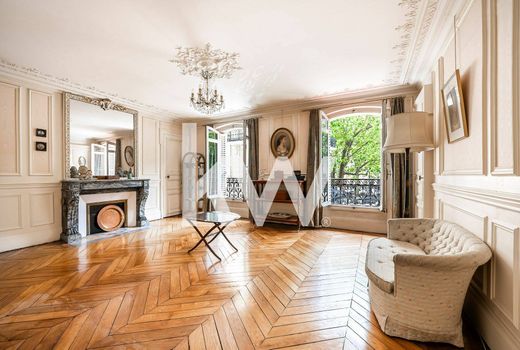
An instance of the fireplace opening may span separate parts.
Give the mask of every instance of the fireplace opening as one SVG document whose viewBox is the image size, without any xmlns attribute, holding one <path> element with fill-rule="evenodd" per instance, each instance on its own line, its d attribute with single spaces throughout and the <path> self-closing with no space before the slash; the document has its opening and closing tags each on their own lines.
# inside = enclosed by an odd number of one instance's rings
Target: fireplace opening
<svg viewBox="0 0 520 350">
<path fill-rule="evenodd" d="M 122 227 L 127 227 L 127 200 L 121 200 L 117 201 L 110 201 L 91 203 L 87 203 L 87 234 L 91 234 L 114 231 Z"/>
</svg>

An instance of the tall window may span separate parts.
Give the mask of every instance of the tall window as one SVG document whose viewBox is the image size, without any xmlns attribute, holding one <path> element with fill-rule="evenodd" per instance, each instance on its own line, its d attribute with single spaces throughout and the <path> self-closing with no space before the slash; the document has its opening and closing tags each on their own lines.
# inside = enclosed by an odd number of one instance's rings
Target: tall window
<svg viewBox="0 0 520 350">
<path fill-rule="evenodd" d="M 219 159 L 219 154 L 220 136 L 217 130 L 207 126 L 206 131 L 206 140 L 207 170 L 207 193 L 209 197 L 214 197 L 220 194 L 219 187 L 220 189 L 219 182 L 220 182 L 218 165 Z"/>
<path fill-rule="evenodd" d="M 225 130 L 225 168 L 223 169 L 225 181 L 225 185 L 224 194 L 226 198 L 233 199 L 243 199 L 243 187 L 244 165 L 244 142 L 243 127 L 241 126 Z"/>
<path fill-rule="evenodd" d="M 244 127 L 242 123 L 233 123 L 220 126 L 215 128 L 207 127 L 206 135 L 207 143 L 207 162 L 208 170 L 216 164 L 215 172 L 208 172 L 208 195 L 213 196 L 224 197 L 230 199 L 243 199 L 243 183 L 245 155 Z"/>
<path fill-rule="evenodd" d="M 368 207 L 377 208 L 381 207 L 381 194 L 382 190 L 381 171 L 381 116 L 377 114 L 370 114 L 352 114 L 329 121 L 328 135 L 330 162 L 329 167 L 329 184 L 323 196 L 326 202 L 335 205 L 341 205 L 355 207 Z"/>
</svg>

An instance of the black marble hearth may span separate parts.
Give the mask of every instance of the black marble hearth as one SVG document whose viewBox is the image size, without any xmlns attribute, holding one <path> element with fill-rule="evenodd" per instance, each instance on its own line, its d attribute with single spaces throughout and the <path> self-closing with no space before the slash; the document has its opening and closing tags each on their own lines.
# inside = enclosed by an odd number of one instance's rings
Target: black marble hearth
<svg viewBox="0 0 520 350">
<path fill-rule="evenodd" d="M 79 200 L 81 194 L 91 194 L 136 191 L 136 226 L 142 227 L 148 225 L 148 221 L 145 215 L 145 205 L 149 190 L 149 179 L 95 180 L 86 180 L 70 179 L 62 181 L 62 229 L 61 240 L 71 244 L 81 239 L 81 236 L 78 230 L 78 222 Z"/>
</svg>

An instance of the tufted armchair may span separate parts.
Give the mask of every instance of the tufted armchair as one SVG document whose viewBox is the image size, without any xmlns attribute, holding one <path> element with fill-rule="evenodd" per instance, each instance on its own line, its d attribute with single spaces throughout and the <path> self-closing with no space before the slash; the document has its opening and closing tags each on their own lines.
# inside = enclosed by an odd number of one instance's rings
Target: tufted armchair
<svg viewBox="0 0 520 350">
<path fill-rule="evenodd" d="M 369 281 L 369 291 L 372 307 L 381 328 L 387 335 L 422 341 L 444 342 L 463 347 L 461 312 L 468 287 L 475 270 L 491 258 L 491 252 L 488 246 L 473 234 L 456 224 L 445 221 L 430 219 L 393 219 L 388 221 L 388 238 L 377 238 L 370 241 L 368 247 L 365 268 Z"/>
</svg>

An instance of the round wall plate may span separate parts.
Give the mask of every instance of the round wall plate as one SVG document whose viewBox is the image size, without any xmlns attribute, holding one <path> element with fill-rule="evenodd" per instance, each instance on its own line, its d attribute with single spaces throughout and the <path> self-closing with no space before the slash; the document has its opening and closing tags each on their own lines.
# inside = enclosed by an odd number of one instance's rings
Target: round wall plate
<svg viewBox="0 0 520 350">
<path fill-rule="evenodd" d="M 119 206 L 113 205 L 107 205 L 100 210 L 97 216 L 97 221 L 98 225 L 102 230 L 107 232 L 115 230 L 120 228 L 124 223 L 125 219 L 125 215 L 123 211 Z"/>
</svg>

